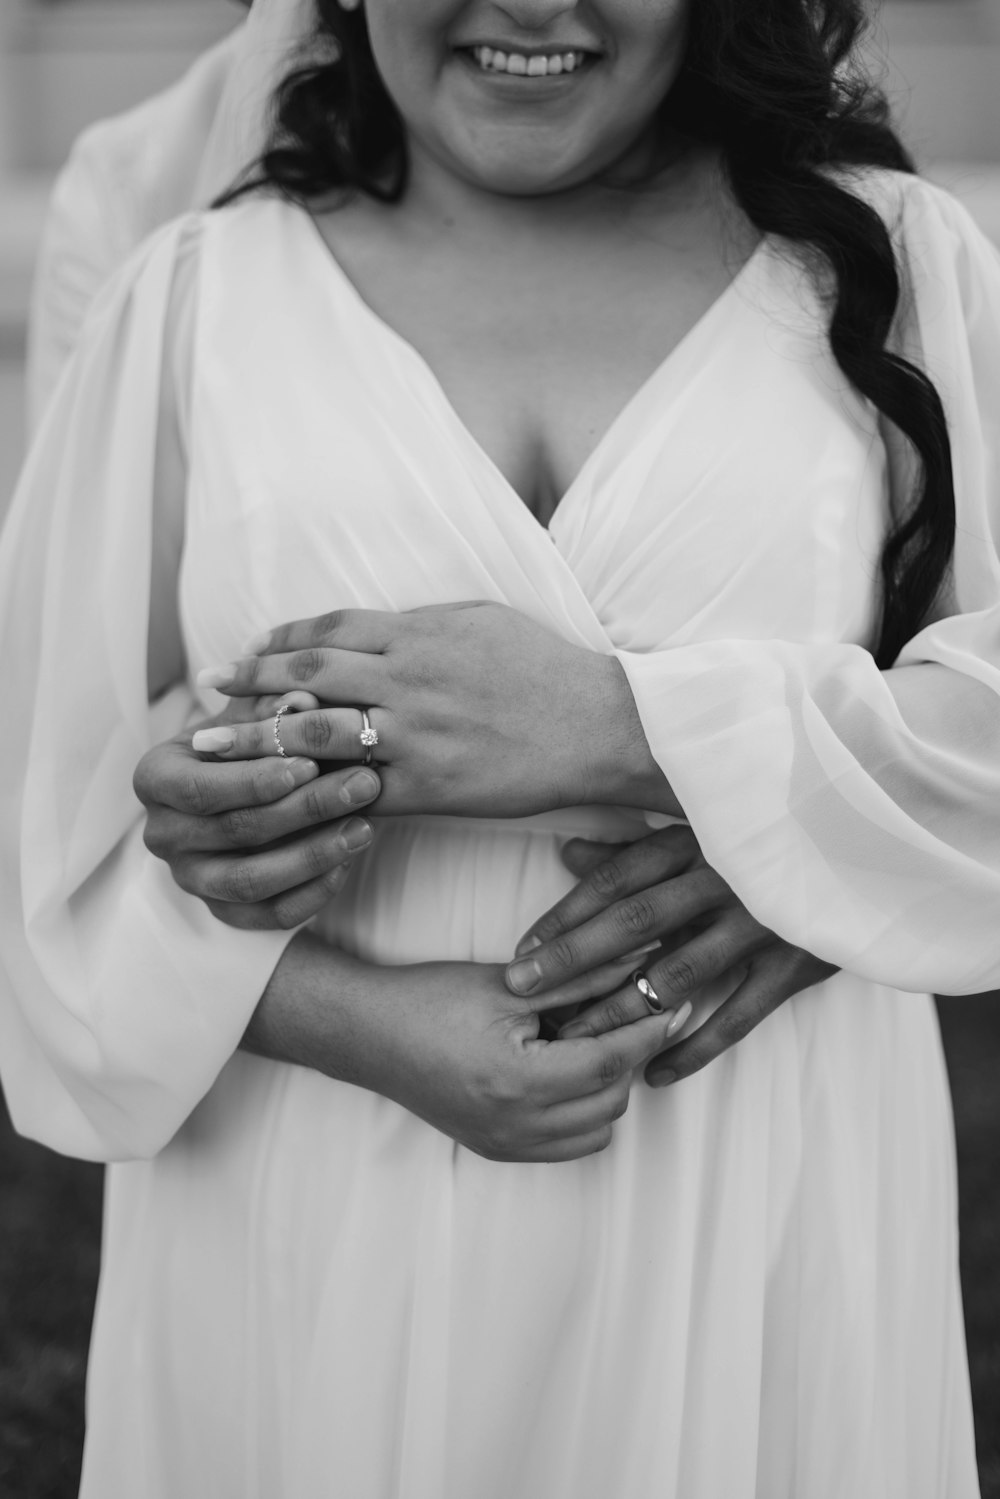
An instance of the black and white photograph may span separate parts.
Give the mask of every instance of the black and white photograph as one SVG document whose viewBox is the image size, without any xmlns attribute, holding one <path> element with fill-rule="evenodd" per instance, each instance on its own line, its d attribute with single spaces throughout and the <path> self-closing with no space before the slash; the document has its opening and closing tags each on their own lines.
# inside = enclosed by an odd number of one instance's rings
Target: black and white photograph
<svg viewBox="0 0 1000 1499">
<path fill-rule="evenodd" d="M 1000 0 L 0 0 L 0 1499 L 1000 1499 Z"/>
</svg>

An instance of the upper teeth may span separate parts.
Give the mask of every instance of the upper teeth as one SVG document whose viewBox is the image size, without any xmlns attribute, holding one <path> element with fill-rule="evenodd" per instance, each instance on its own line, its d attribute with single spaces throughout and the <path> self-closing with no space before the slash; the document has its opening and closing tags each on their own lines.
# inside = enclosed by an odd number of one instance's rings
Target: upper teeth
<svg viewBox="0 0 1000 1499">
<path fill-rule="evenodd" d="M 544 76 L 573 71 L 583 63 L 585 55 L 582 51 L 574 51 L 544 55 L 537 54 L 530 56 L 513 52 L 507 52 L 487 46 L 477 46 L 472 49 L 473 55 L 481 68 L 492 71 L 502 71 L 510 74 L 532 76 Z"/>
</svg>

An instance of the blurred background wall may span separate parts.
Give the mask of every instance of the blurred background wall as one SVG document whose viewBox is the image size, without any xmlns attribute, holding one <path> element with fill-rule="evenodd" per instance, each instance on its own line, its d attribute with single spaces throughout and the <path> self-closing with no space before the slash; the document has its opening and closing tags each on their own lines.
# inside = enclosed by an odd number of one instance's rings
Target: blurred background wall
<svg viewBox="0 0 1000 1499">
<path fill-rule="evenodd" d="M 234 0 L 0 0 L 0 511 L 6 503 L 22 453 L 22 363 L 26 307 L 33 259 L 49 186 L 75 135 L 90 121 L 125 108 L 176 78 L 190 60 L 240 19 Z M 1000 0 L 886 0 L 875 14 L 869 55 L 888 83 L 906 139 L 925 168 L 964 197 L 985 228 L 1000 242 Z"/>
</svg>

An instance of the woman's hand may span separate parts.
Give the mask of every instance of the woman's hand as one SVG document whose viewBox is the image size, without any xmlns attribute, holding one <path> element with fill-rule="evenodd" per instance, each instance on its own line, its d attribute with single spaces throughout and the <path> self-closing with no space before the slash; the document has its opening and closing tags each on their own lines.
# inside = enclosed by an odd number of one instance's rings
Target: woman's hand
<svg viewBox="0 0 1000 1499">
<path fill-rule="evenodd" d="M 290 929 L 310 919 L 344 887 L 354 857 L 371 843 L 372 829 L 366 819 L 354 815 L 377 798 L 381 787 L 377 773 L 353 767 L 321 778 L 316 762 L 303 758 L 224 763 L 202 757 L 193 750 L 189 731 L 149 750 L 136 769 L 133 788 L 148 812 L 144 838 L 150 851 L 167 862 L 178 886 L 203 900 L 219 919 L 234 927 Z M 277 704 L 260 698 L 251 703 L 236 699 L 226 713 L 202 725 L 204 731 L 217 732 L 248 711 L 258 714 L 275 711 Z M 316 701 L 301 693 L 293 696 L 298 708 L 312 708 Z"/>
<path fill-rule="evenodd" d="M 541 1041 L 539 1015 L 554 999 L 522 1000 L 505 989 L 502 966 L 440 961 L 412 966 L 376 967 L 332 953 L 307 932 L 296 937 L 250 1025 L 244 1044 L 251 1051 L 307 1066 L 388 1097 L 470 1150 L 495 1161 L 552 1162 L 575 1159 L 604 1149 L 611 1142 L 613 1125 L 627 1109 L 634 1071 L 648 1062 L 664 1045 L 666 1030 L 663 1017 L 649 1017 L 600 1038 Z"/>
<path fill-rule="evenodd" d="M 687 826 L 673 826 L 619 848 L 574 839 L 562 852 L 567 866 L 583 878 L 571 892 L 535 923 L 518 945 L 516 961 L 507 967 L 506 980 L 512 991 L 534 997 L 623 952 L 650 943 L 660 945 L 641 966 L 665 1010 L 668 1037 L 677 1033 L 691 1016 L 693 995 L 706 984 L 736 970 L 745 973 L 732 995 L 691 1035 L 654 1059 L 646 1069 L 647 1082 L 660 1087 L 692 1074 L 741 1039 L 788 998 L 837 972 L 834 967 L 787 943 L 756 921 L 721 877 L 706 863 L 693 833 Z M 646 1002 L 631 981 L 562 1028 L 562 1037 L 599 1036 L 649 1013 Z"/>
<path fill-rule="evenodd" d="M 284 717 L 280 734 L 286 753 L 337 762 L 362 759 L 360 708 L 367 709 L 379 741 L 374 755 L 384 775 L 380 815 L 425 812 L 475 816 L 517 816 L 585 802 L 614 802 L 676 812 L 676 803 L 650 754 L 625 675 L 616 659 L 573 645 L 513 609 L 494 603 L 461 603 L 397 614 L 352 610 L 288 624 L 251 643 L 251 654 L 238 662 L 203 672 L 199 682 L 238 697 L 303 688 L 331 707 Z M 222 757 L 236 759 L 276 754 L 270 722 L 234 727 L 230 746 L 212 745 Z"/>
</svg>

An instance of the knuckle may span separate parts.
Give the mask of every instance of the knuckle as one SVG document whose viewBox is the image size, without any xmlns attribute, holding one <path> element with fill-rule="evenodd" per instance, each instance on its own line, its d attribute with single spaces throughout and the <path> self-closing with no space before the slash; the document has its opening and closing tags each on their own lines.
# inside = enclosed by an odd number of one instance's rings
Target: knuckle
<svg viewBox="0 0 1000 1499">
<path fill-rule="evenodd" d="M 322 758 L 330 745 L 332 735 L 329 721 L 323 712 L 304 715 L 301 720 L 301 727 L 307 750 L 315 757 Z"/>
<path fill-rule="evenodd" d="M 245 657 L 240 660 L 238 668 L 237 681 L 242 688 L 252 688 L 257 684 L 261 670 L 261 659 L 256 657 Z M 233 702 L 230 698 L 218 722 L 239 722 L 245 709 L 233 707 Z"/>
<path fill-rule="evenodd" d="M 315 638 L 325 640 L 337 634 L 341 629 L 344 623 L 345 611 L 341 610 L 331 610 L 315 618 L 313 630 Z"/>
<path fill-rule="evenodd" d="M 652 902 L 646 893 L 639 893 L 623 901 L 617 908 L 616 919 L 623 932 L 629 936 L 646 934 L 656 923 L 656 913 Z"/>
<path fill-rule="evenodd" d="M 597 867 L 591 874 L 588 881 L 591 891 L 603 900 L 616 899 L 623 890 L 625 883 L 625 875 L 618 860 L 612 859 Z"/>
<path fill-rule="evenodd" d="M 322 789 L 322 777 L 321 780 L 308 783 L 303 801 L 303 812 L 307 820 L 312 823 L 317 823 L 327 820 L 328 814 Z"/>
<path fill-rule="evenodd" d="M 598 1065 L 598 1080 L 602 1086 L 608 1087 L 619 1081 L 623 1075 L 625 1068 L 625 1061 L 621 1054 L 615 1051 L 605 1051 L 602 1055 Z"/>
<path fill-rule="evenodd" d="M 722 972 L 731 968 L 742 958 L 746 956 L 747 944 L 741 940 L 739 932 L 727 928 L 725 924 L 718 924 L 713 931 L 714 946 L 712 966 L 715 971 Z"/>
<path fill-rule="evenodd" d="M 252 865 L 248 863 L 235 863 L 228 867 L 219 882 L 219 894 L 222 899 L 238 904 L 252 904 L 259 900 L 261 892 L 258 878 Z"/>
<path fill-rule="evenodd" d="M 291 930 L 307 919 L 310 913 L 304 912 L 297 903 L 280 901 L 275 903 L 271 910 L 274 928 L 286 931 Z"/>
<path fill-rule="evenodd" d="M 535 922 L 531 930 L 541 943 L 547 943 L 560 935 L 563 929 L 560 918 L 556 915 L 550 913 Z"/>
<path fill-rule="evenodd" d="M 613 995 L 606 1000 L 602 1008 L 604 1017 L 613 1029 L 619 1029 L 631 1023 L 632 1017 L 626 995 Z"/>
<path fill-rule="evenodd" d="M 723 1048 L 728 1048 L 744 1038 L 755 1025 L 756 1020 L 746 1007 L 733 1004 L 718 1013 L 716 1030 Z"/>
<path fill-rule="evenodd" d="M 218 823 L 219 832 L 227 845 L 234 847 L 244 847 L 261 841 L 261 828 L 259 815 L 250 807 L 232 810 L 220 816 Z"/>
<path fill-rule="evenodd" d="M 331 849 L 315 838 L 299 846 L 306 879 L 321 878 L 331 872 L 346 856 L 347 851 L 339 842 Z"/>
<path fill-rule="evenodd" d="M 749 1032 L 763 1022 L 780 1004 L 785 996 L 779 996 L 771 992 L 759 992 L 745 998 L 744 1003 L 746 1012 L 745 1031 Z"/>
<path fill-rule="evenodd" d="M 205 772 L 192 770 L 178 793 L 184 810 L 196 816 L 205 816 L 211 812 L 214 800 L 211 780 Z"/>
<path fill-rule="evenodd" d="M 550 945 L 548 951 L 553 964 L 562 969 L 568 969 L 574 966 L 577 959 L 576 946 L 568 937 L 562 936 L 555 939 Z"/>
<path fill-rule="evenodd" d="M 678 994 L 687 994 L 699 987 L 700 976 L 693 963 L 682 957 L 673 957 L 665 960 L 659 971 L 665 985 Z"/>
<path fill-rule="evenodd" d="M 241 778 L 239 784 L 241 796 L 247 806 L 267 806 L 287 795 L 287 787 L 282 780 L 282 769 L 280 761 L 270 755 L 271 742 L 271 731 L 269 726 L 262 728 L 256 725 L 247 732 L 252 737 L 247 744 L 247 750 L 260 757 L 243 762 L 238 769 Z"/>
<path fill-rule="evenodd" d="M 331 897 L 339 894 L 347 880 L 352 865 L 348 862 L 344 862 L 324 875 L 318 883 L 319 889 L 325 897 Z"/>
<path fill-rule="evenodd" d="M 289 672 L 292 679 L 298 682 L 306 682 L 311 681 L 321 674 L 323 667 L 323 652 L 317 648 L 307 648 L 303 650 L 293 653 L 288 662 Z"/>
<path fill-rule="evenodd" d="M 602 1153 L 611 1145 L 613 1137 L 613 1126 L 610 1123 L 600 1130 L 595 1139 L 593 1151 L 594 1154 Z"/>
</svg>

